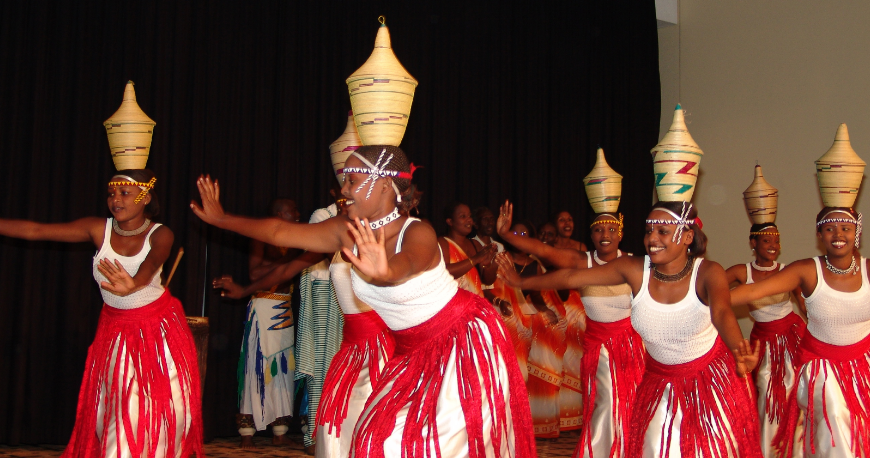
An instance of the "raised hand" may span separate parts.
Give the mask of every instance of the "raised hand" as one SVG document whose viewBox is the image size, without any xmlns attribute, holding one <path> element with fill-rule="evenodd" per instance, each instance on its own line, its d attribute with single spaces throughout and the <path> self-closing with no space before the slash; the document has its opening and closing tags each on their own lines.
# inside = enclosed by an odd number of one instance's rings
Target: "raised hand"
<svg viewBox="0 0 870 458">
<path fill-rule="evenodd" d="M 489 265 L 493 260 L 496 254 L 498 253 L 496 245 L 493 243 L 491 243 L 486 245 L 478 251 L 475 255 L 471 257 L 472 262 L 476 265 L 481 264 L 485 265 Z"/>
<path fill-rule="evenodd" d="M 389 278 L 389 265 L 386 253 L 385 238 L 383 227 L 377 230 L 377 236 L 371 229 L 367 219 L 357 220 L 355 224 L 347 223 L 351 236 L 355 239 L 358 255 L 346 247 L 342 247 L 342 251 L 350 262 L 360 271 L 375 281 L 379 281 Z"/>
<path fill-rule="evenodd" d="M 232 276 L 228 275 L 224 275 L 213 280 L 213 289 L 221 289 L 221 296 L 234 299 L 238 299 L 242 297 L 244 288 L 234 282 Z"/>
<path fill-rule="evenodd" d="M 732 351 L 736 361 L 737 376 L 743 377 L 755 369 L 760 359 L 760 347 L 759 342 L 756 342 L 755 347 L 751 346 L 748 340 L 744 339 L 737 348 Z"/>
<path fill-rule="evenodd" d="M 507 199 L 504 204 L 500 208 L 500 212 L 497 219 L 496 228 L 498 234 L 503 237 L 510 229 L 512 222 L 513 206 Z"/>
<path fill-rule="evenodd" d="M 198 190 L 202 200 L 202 206 L 198 205 L 195 201 L 191 201 L 190 207 L 197 216 L 208 224 L 216 225 L 226 215 L 219 201 L 220 193 L 219 184 L 217 180 L 212 181 L 209 175 L 201 176 L 196 181 Z"/>
<path fill-rule="evenodd" d="M 496 256 L 495 261 L 499 265 L 498 273 L 498 277 L 502 278 L 505 282 L 507 284 L 513 287 L 521 287 L 522 283 L 522 279 L 516 271 L 513 261 L 509 257 L 507 253 L 501 253 Z"/>
<path fill-rule="evenodd" d="M 105 258 L 100 260 L 98 267 L 98 271 L 108 280 L 100 283 L 100 287 L 118 296 L 125 296 L 141 288 L 136 288 L 135 281 L 116 259 L 113 263 Z"/>
</svg>

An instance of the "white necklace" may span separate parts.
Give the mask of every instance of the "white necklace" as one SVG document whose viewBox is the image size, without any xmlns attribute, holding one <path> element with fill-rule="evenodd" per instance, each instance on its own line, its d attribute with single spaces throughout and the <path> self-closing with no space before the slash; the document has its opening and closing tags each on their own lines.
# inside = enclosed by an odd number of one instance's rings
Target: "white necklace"
<svg viewBox="0 0 870 458">
<path fill-rule="evenodd" d="M 777 270 L 778 264 L 775 260 L 772 265 L 773 266 L 767 267 L 759 266 L 756 261 L 757 260 L 753 260 L 751 263 L 752 268 L 759 271 L 766 272 Z"/>
<path fill-rule="evenodd" d="M 114 232 L 121 236 L 128 237 L 134 236 L 138 235 L 142 233 L 147 229 L 151 222 L 151 220 L 146 218 L 142 226 L 136 229 L 128 231 L 129 230 L 123 230 L 118 223 L 114 218 L 112 223 Z"/>
<path fill-rule="evenodd" d="M 845 270 L 837 268 L 831 264 L 828 260 L 828 256 L 825 255 L 826 268 L 833 273 L 839 275 L 844 275 L 852 272 L 852 275 L 856 275 L 860 270 L 860 266 L 857 265 L 855 256 L 853 254 L 850 266 Z"/>
<path fill-rule="evenodd" d="M 607 262 L 602 260 L 598 257 L 597 250 L 593 250 L 593 257 L 595 261 L 598 265 L 603 265 L 607 263 Z M 617 249 L 617 258 L 621 257 L 622 255 L 621 251 Z"/>
<path fill-rule="evenodd" d="M 398 209 L 394 207 L 394 210 L 388 215 L 375 221 L 368 222 L 372 230 L 376 230 L 398 219 L 400 216 Z"/>
</svg>

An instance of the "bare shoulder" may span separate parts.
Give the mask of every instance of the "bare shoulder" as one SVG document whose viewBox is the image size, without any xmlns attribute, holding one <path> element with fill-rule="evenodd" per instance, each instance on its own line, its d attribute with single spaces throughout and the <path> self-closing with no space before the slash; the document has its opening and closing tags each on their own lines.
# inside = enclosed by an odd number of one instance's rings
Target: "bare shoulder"
<svg viewBox="0 0 870 458">
<path fill-rule="evenodd" d="M 801 270 L 810 269 L 815 270 L 815 258 L 805 258 L 789 263 L 783 270 L 787 269 L 792 270 Z"/>
<path fill-rule="evenodd" d="M 739 283 L 743 284 L 747 282 L 746 273 L 746 264 L 737 264 L 726 269 L 726 275 L 737 280 Z"/>
<path fill-rule="evenodd" d="M 170 228 L 165 225 L 161 225 L 151 234 L 150 241 L 152 246 L 157 245 L 163 245 L 167 244 L 171 246 L 174 241 L 174 232 Z"/>
<path fill-rule="evenodd" d="M 414 221 L 408 225 L 405 231 L 404 238 L 407 239 L 411 238 L 416 242 L 426 242 L 433 243 L 439 240 L 433 228 L 428 224 L 418 221 Z"/>
</svg>

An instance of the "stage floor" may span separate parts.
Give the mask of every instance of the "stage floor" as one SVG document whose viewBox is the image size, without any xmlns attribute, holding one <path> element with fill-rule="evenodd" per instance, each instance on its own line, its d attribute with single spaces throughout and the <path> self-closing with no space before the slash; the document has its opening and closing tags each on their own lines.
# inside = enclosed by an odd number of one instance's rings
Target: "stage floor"
<svg viewBox="0 0 870 458">
<path fill-rule="evenodd" d="M 238 438 L 218 438 L 206 444 L 204 452 L 208 458 L 241 458 L 271 456 L 278 457 L 309 457 L 301 450 L 294 450 L 287 447 L 273 447 L 269 438 L 256 436 L 255 441 L 257 448 L 251 451 L 243 451 L 238 448 Z M 556 440 L 537 440 L 538 455 L 541 458 L 555 458 L 570 457 L 576 445 L 579 435 L 577 431 L 562 433 L 560 438 Z M 0 458 L 60 457 L 63 446 L 25 446 L 11 447 L 0 444 Z"/>
</svg>

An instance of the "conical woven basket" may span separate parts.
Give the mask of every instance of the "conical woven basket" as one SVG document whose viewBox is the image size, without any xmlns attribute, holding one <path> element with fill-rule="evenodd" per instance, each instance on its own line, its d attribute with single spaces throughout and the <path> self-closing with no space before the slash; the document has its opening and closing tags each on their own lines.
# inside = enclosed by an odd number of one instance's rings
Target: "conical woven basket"
<svg viewBox="0 0 870 458">
<path fill-rule="evenodd" d="M 353 112 L 349 111 L 346 128 L 342 135 L 331 144 L 329 146 L 330 155 L 336 177 L 340 183 L 343 183 L 343 173 L 338 173 L 343 167 L 348 157 L 357 149 L 362 145 L 362 143 L 356 129 L 353 118 Z"/>
<path fill-rule="evenodd" d="M 596 164 L 590 172 L 583 180 L 584 185 L 587 197 L 595 213 L 616 212 L 620 203 L 621 193 L 621 185 L 623 177 L 610 167 L 606 161 L 603 149 L 598 147 L 597 154 Z"/>
<path fill-rule="evenodd" d="M 840 124 L 837 131 L 833 145 L 824 155 L 815 161 L 817 172 L 818 186 L 824 206 L 829 207 L 852 207 L 859 191 L 866 163 L 858 156 L 851 146 L 849 135 L 846 124 Z"/>
<path fill-rule="evenodd" d="M 137 103 L 133 81 L 127 82 L 122 103 L 119 109 L 108 119 L 104 123 L 108 138 L 112 158 L 117 170 L 134 169 L 144 169 L 148 160 L 154 127 L 156 123 L 143 112 Z"/>
<path fill-rule="evenodd" d="M 398 60 L 392 50 L 389 31 L 382 21 L 376 37 L 374 50 L 366 62 L 346 80 L 348 87 L 355 124 L 360 137 L 364 145 L 386 145 L 399 146 L 406 130 L 415 91 L 418 83 L 405 69 Z"/>
<path fill-rule="evenodd" d="M 659 201 L 691 201 L 694 192 L 699 170 L 699 166 L 703 152 L 692 138 L 687 129 L 684 119 L 684 114 L 680 104 L 675 109 L 673 121 L 668 131 L 662 139 L 651 151 L 652 155 L 656 190 Z"/>
<path fill-rule="evenodd" d="M 744 204 L 752 224 L 774 223 L 776 219 L 778 196 L 778 190 L 768 183 L 763 176 L 761 166 L 756 165 L 754 169 L 755 177 L 753 181 L 750 185 L 743 193 Z"/>
</svg>

